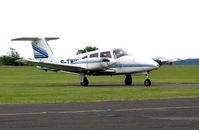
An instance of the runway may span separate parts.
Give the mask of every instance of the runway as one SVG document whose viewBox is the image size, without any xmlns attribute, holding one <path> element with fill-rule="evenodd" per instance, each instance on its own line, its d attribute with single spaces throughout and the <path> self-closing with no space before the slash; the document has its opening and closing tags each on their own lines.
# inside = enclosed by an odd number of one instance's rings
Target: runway
<svg viewBox="0 0 199 130">
<path fill-rule="evenodd" d="M 22 104 L 0 105 L 0 129 L 7 130 L 27 130 L 27 129 L 31 130 L 35 129 L 39 130 L 52 129 L 86 129 L 99 130 L 103 129 L 108 130 L 112 129 L 116 130 L 133 129 L 138 130 L 142 129 L 145 130 L 147 129 L 152 130 L 156 129 L 161 130 L 172 130 L 181 129 L 185 130 L 192 129 L 199 129 L 199 98 L 184 98 L 180 99 L 173 99 L 151 100 L 124 101 L 97 102 L 89 103 L 68 103 L 46 104 Z"/>
</svg>

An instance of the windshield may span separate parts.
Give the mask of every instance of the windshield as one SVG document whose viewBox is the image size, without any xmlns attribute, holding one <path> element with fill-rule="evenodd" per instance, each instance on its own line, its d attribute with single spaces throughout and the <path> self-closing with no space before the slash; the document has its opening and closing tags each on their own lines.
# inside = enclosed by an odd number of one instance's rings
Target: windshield
<svg viewBox="0 0 199 130">
<path fill-rule="evenodd" d="M 120 49 L 114 49 L 113 52 L 115 58 L 120 58 L 120 57 L 128 55 L 124 50 Z"/>
</svg>

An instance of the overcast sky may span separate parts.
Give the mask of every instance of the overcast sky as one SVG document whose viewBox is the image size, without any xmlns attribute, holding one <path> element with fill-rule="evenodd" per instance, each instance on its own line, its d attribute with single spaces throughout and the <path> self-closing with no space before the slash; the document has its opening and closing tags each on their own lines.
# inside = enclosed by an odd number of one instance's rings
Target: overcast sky
<svg viewBox="0 0 199 130">
<path fill-rule="evenodd" d="M 56 36 L 61 39 L 49 42 L 50 45 L 55 54 L 55 55 L 65 57 L 73 55 L 80 49 L 86 46 L 95 46 L 99 48 L 123 48 L 132 54 L 150 57 L 180 58 L 199 58 L 199 0 L 0 0 L 0 55 L 6 54 L 9 50 L 10 46 L 14 48 L 20 53 L 22 57 L 33 58 L 30 42 L 18 42 L 11 41 L 9 39 L 26 36 Z"/>
</svg>

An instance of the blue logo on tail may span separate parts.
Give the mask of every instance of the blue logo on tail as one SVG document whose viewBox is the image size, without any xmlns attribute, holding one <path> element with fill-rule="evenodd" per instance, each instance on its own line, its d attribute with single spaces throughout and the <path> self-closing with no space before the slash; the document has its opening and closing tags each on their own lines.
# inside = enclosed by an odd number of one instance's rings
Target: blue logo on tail
<svg viewBox="0 0 199 130">
<path fill-rule="evenodd" d="M 34 57 L 37 58 L 48 58 L 48 54 L 47 51 L 41 48 L 34 44 L 32 44 L 32 48 L 38 53 L 34 53 Z"/>
</svg>

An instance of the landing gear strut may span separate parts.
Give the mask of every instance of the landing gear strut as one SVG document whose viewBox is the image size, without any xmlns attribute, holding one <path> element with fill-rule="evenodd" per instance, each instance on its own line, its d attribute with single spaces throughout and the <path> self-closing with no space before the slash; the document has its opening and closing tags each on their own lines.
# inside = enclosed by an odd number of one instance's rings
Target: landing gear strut
<svg viewBox="0 0 199 130">
<path fill-rule="evenodd" d="M 131 85 L 132 83 L 132 78 L 130 74 L 126 75 L 125 81 L 125 85 Z"/>
<path fill-rule="evenodd" d="M 87 78 L 86 77 L 84 73 L 81 73 L 79 79 L 79 83 L 80 81 L 81 86 L 88 86 L 88 82 L 89 83 Z"/>
<path fill-rule="evenodd" d="M 144 82 L 145 86 L 151 86 L 151 81 L 148 76 L 150 75 L 148 74 L 146 74 L 146 78 L 147 78 Z"/>
</svg>

